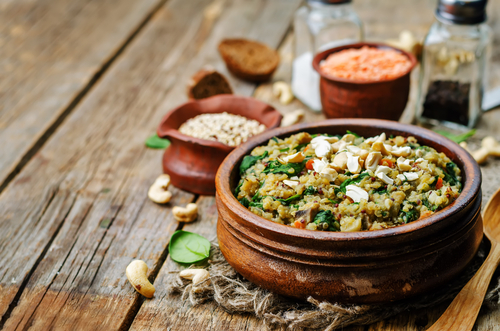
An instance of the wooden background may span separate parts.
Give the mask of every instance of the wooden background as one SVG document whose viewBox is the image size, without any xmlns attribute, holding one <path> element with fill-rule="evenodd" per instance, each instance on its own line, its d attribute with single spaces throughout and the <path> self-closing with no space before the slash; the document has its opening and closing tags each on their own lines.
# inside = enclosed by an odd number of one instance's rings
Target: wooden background
<svg viewBox="0 0 500 331">
<path fill-rule="evenodd" d="M 182 228 L 214 240 L 217 215 L 213 197 L 198 196 L 173 188 L 174 196 L 170 204 L 161 207 L 149 201 L 146 194 L 150 185 L 161 172 L 162 151 L 146 149 L 143 144 L 165 113 L 186 100 L 185 85 L 191 75 L 205 65 L 211 65 L 227 76 L 237 94 L 252 95 L 273 105 L 284 113 L 303 107 L 297 100 L 285 108 L 271 94 L 272 82 L 256 86 L 230 76 L 217 52 L 217 45 L 223 37 L 244 37 L 259 40 L 280 50 L 282 61 L 272 80 L 290 81 L 293 37 L 291 22 L 300 0 L 79 0 L 0 0 L 0 7 L 0 266 L 0 330 L 144 330 L 262 330 L 262 322 L 249 315 L 229 315 L 212 303 L 193 308 L 167 292 L 170 271 L 179 267 L 168 258 L 168 241 L 173 231 Z M 405 28 L 422 38 L 432 23 L 436 2 L 429 0 L 354 0 L 354 6 L 365 25 L 366 38 L 373 41 L 394 38 Z M 434 309 L 409 312 L 370 326 L 348 328 L 344 330 L 426 330 L 447 306 L 443 305 Z M 125 276 L 125 268 L 132 259 L 146 260 L 157 291 L 153 299 L 145 300 L 132 289 Z M 488 6 L 489 22 L 495 34 L 490 80 L 492 87 L 500 85 L 500 3 L 491 0 Z M 200 209 L 199 221 L 182 227 L 171 217 L 171 206 L 185 204 L 196 200 Z M 492 160 L 483 168 L 485 199 L 500 185 L 497 160 Z M 499 138 L 500 111 L 486 113 L 479 125 L 478 138 L 491 133 Z M 500 328 L 500 309 L 481 312 L 476 330 L 496 330 Z M 417 74 L 415 69 L 410 102 L 402 118 L 403 122 L 411 122 Z M 323 115 L 307 111 L 306 121 L 322 120 Z"/>
</svg>

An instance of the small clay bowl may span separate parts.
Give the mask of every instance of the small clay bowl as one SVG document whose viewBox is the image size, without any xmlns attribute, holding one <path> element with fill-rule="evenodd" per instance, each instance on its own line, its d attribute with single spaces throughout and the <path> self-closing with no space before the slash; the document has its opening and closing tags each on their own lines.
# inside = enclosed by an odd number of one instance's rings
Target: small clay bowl
<svg viewBox="0 0 500 331">
<path fill-rule="evenodd" d="M 282 115 L 271 106 L 254 98 L 231 95 L 218 95 L 205 99 L 189 101 L 174 109 L 164 116 L 157 130 L 158 137 L 168 138 L 172 144 L 165 150 L 163 158 L 163 171 L 171 176 L 171 183 L 177 187 L 196 194 L 209 195 L 215 195 L 215 175 L 219 166 L 224 159 L 234 148 L 216 141 L 200 139 L 185 135 L 179 132 L 178 128 L 189 119 L 204 113 L 221 113 L 225 112 L 243 116 L 250 119 L 256 120 L 266 126 L 267 130 L 278 127 L 281 123 Z"/>
<path fill-rule="evenodd" d="M 427 129 L 391 121 L 358 119 L 336 119 L 271 130 L 238 147 L 222 163 L 216 177 L 216 198 L 219 215 L 217 229 L 220 249 L 228 262 L 243 276 L 257 285 L 282 295 L 299 299 L 305 299 L 311 296 L 317 299 L 348 303 L 380 303 L 404 299 L 430 291 L 446 284 L 461 272 L 475 255 L 483 236 L 481 213 L 481 173 L 477 164 L 467 152 L 455 143 Z M 346 130 L 357 132 L 368 138 L 384 132 L 388 135 L 414 136 L 423 144 L 434 148 L 450 157 L 462 170 L 463 190 L 454 203 L 429 217 L 407 224 L 387 229 L 358 232 L 332 232 L 312 231 L 275 223 L 253 214 L 238 202 L 233 193 L 239 179 L 239 168 L 242 158 L 257 146 L 265 144 L 274 136 L 283 138 L 295 133 L 305 131 L 310 133 L 345 134 Z"/>
<path fill-rule="evenodd" d="M 316 55 L 313 60 L 313 66 L 320 76 L 320 95 L 323 112 L 327 118 L 376 118 L 398 121 L 406 106 L 408 98 L 410 86 L 410 74 L 417 62 L 416 58 L 413 54 L 384 44 L 363 42 L 363 43 L 350 44 L 326 50 Z M 366 46 L 382 49 L 393 49 L 405 55 L 411 62 L 411 66 L 407 71 L 397 78 L 372 82 L 368 81 L 353 80 L 332 76 L 325 73 L 320 69 L 320 63 L 327 58 L 330 54 L 347 49 L 356 49 Z"/>
</svg>

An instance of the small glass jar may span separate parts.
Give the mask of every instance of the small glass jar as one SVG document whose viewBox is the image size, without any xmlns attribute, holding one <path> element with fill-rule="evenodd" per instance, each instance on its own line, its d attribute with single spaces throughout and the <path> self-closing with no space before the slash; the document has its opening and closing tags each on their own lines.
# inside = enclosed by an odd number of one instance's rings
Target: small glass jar
<svg viewBox="0 0 500 331">
<path fill-rule="evenodd" d="M 297 10 L 294 20 L 294 33 L 295 35 L 294 60 L 292 72 L 292 89 L 296 97 L 312 109 L 319 111 L 321 110 L 321 104 L 319 94 L 319 76 L 312 67 L 312 60 L 315 54 L 323 50 L 350 43 L 354 43 L 363 40 L 363 31 L 362 24 L 358 16 L 353 9 L 351 0 L 308 0 L 305 4 Z"/>
<path fill-rule="evenodd" d="M 457 129 L 474 126 L 480 116 L 483 94 L 486 84 L 486 72 L 491 34 L 488 26 L 484 23 L 486 19 L 485 7 L 486 0 L 467 1 L 447 0 L 439 0 L 435 22 L 431 27 L 424 41 L 417 106 L 416 113 L 419 122 L 436 125 L 441 124 Z"/>
</svg>

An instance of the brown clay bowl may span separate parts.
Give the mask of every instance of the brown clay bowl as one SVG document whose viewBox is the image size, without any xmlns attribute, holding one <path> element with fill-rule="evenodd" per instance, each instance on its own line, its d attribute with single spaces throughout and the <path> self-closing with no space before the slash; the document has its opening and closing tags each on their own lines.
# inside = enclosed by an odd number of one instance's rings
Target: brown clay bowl
<svg viewBox="0 0 500 331">
<path fill-rule="evenodd" d="M 189 101 L 174 109 L 164 116 L 157 130 L 158 137 L 168 138 L 172 144 L 165 150 L 163 158 L 163 171 L 171 176 L 171 183 L 177 187 L 196 194 L 215 195 L 215 175 L 219 166 L 224 159 L 234 148 L 216 141 L 205 140 L 185 135 L 179 132 L 178 128 L 189 119 L 204 113 L 220 113 L 225 112 L 239 115 L 256 120 L 270 129 L 278 127 L 281 123 L 282 115 L 271 106 L 254 98 L 231 95 L 218 95 L 206 99 Z"/>
<path fill-rule="evenodd" d="M 430 291 L 447 283 L 465 268 L 475 255 L 483 235 L 480 213 L 481 199 L 481 173 L 477 164 L 468 153 L 455 143 L 427 129 L 391 121 L 359 119 L 335 119 L 272 130 L 236 148 L 222 163 L 216 176 L 216 199 L 219 215 L 217 229 L 220 248 L 227 261 L 243 276 L 257 285 L 282 295 L 300 299 L 310 297 L 348 303 L 380 303 L 403 299 Z M 303 131 L 311 133 L 345 134 L 347 129 L 370 137 L 384 132 L 388 135 L 416 136 L 420 143 L 434 148 L 450 157 L 461 168 L 463 180 L 463 191 L 454 203 L 429 217 L 404 225 L 382 230 L 358 232 L 324 232 L 299 229 L 269 221 L 252 213 L 240 204 L 233 195 L 239 176 L 238 171 L 242 158 L 255 147 L 266 143 L 272 136 L 283 137 Z"/>
<path fill-rule="evenodd" d="M 316 55 L 313 60 L 313 66 L 320 76 L 320 97 L 324 114 L 328 118 L 376 118 L 398 121 L 406 106 L 408 98 L 410 86 L 410 74 L 417 62 L 414 55 L 405 51 L 383 44 L 362 42 L 354 44 L 345 45 L 326 50 Z M 407 56 L 411 62 L 411 66 L 409 70 L 398 77 L 393 79 L 371 82 L 356 80 L 351 80 L 332 76 L 322 72 L 319 64 L 331 54 L 346 49 L 359 48 L 366 46 L 382 49 L 393 49 Z"/>
</svg>

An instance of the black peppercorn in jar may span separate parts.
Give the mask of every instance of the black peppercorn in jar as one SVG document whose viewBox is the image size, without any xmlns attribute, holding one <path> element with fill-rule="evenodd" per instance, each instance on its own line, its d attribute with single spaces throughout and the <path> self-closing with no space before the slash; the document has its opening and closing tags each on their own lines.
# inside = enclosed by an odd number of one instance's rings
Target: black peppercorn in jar
<svg viewBox="0 0 500 331">
<path fill-rule="evenodd" d="M 486 23 L 486 0 L 465 1 L 451 0 L 439 0 L 438 7 L 436 11 L 436 22 L 432 25 L 424 42 L 423 54 L 416 114 L 420 122 L 435 124 L 442 124 L 454 127 L 473 127 L 479 117 L 486 78 L 486 66 L 489 50 L 490 30 Z"/>
</svg>

